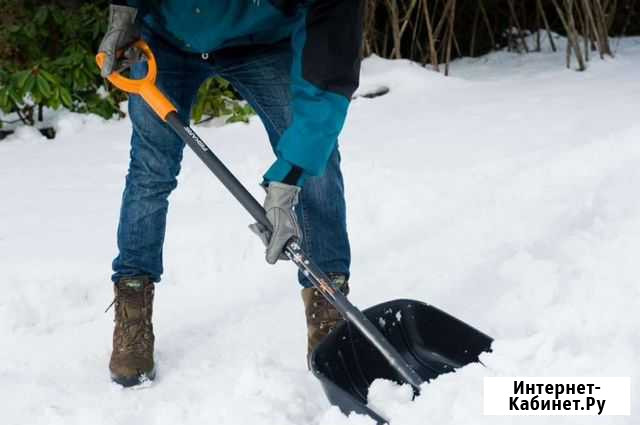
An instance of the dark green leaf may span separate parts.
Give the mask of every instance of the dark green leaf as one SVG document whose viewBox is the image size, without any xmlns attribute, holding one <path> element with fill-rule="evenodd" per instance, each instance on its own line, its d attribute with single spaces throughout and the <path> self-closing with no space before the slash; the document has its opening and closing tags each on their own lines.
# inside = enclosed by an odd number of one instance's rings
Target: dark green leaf
<svg viewBox="0 0 640 425">
<path fill-rule="evenodd" d="M 66 88 L 62 87 L 60 89 L 60 98 L 62 102 L 63 105 L 68 108 L 72 108 L 73 104 L 72 98 L 70 93 Z"/>
<path fill-rule="evenodd" d="M 24 88 L 28 79 L 31 75 L 31 70 L 26 70 L 28 71 L 22 71 L 15 74 L 15 76 L 17 83 L 17 87 L 21 89 Z"/>
<path fill-rule="evenodd" d="M 37 87 L 40 92 L 42 96 L 46 98 L 51 96 L 52 94 L 51 87 L 48 81 L 42 75 L 38 74 L 35 78 Z"/>
<path fill-rule="evenodd" d="M 24 86 L 23 89 L 23 93 L 26 94 L 32 92 L 36 82 L 35 74 L 34 76 L 32 73 L 29 73 Z"/>
</svg>

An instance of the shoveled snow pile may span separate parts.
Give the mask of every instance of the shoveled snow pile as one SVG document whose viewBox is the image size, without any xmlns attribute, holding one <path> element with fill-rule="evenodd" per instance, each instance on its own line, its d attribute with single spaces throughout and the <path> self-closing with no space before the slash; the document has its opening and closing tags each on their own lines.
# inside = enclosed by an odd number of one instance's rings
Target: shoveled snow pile
<svg viewBox="0 0 640 425">
<path fill-rule="evenodd" d="M 471 365 L 424 386 L 422 396 L 411 403 L 408 388 L 380 381 L 371 388 L 370 402 L 397 425 L 634 424 L 640 412 L 636 390 L 640 384 L 640 198 L 638 190 L 640 179 L 640 39 L 622 40 L 615 60 L 594 60 L 585 74 L 563 69 L 563 53 L 510 54 L 505 52 L 454 62 L 450 78 L 405 61 L 365 60 L 360 94 L 387 86 L 391 91 L 383 97 L 355 99 L 341 140 L 353 254 L 352 301 L 362 307 L 403 296 L 431 303 L 494 337 L 494 353 L 481 357 L 486 366 Z M 129 123 L 63 113 L 54 120 L 59 136 L 51 142 L 25 127 L 0 143 L 0 423 L 6 425 L 139 424 L 184 424 L 339 425 L 372 424 L 368 418 L 353 415 L 349 419 L 327 403 L 319 383 L 306 371 L 304 315 L 294 268 L 287 263 L 271 267 L 264 264 L 262 244 L 248 231 L 249 218 L 190 152 L 186 154 L 178 190 L 172 196 L 165 250 L 165 274 L 156 292 L 155 323 L 159 379 L 148 388 L 127 391 L 109 382 L 107 366 L 111 343 L 112 313 L 102 313 L 112 298 L 110 263 L 115 254 L 115 231 L 128 154 Z M 483 417 L 482 379 L 486 376 L 631 376 L 632 417 Z M 257 196 L 261 196 L 257 181 L 273 158 L 261 125 L 256 118 L 250 124 L 198 127 L 197 131 Z"/>
</svg>

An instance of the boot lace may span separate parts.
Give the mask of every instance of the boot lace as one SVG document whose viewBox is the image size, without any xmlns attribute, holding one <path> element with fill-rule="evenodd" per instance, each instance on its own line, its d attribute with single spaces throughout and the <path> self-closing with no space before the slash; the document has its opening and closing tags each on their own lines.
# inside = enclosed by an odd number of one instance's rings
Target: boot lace
<svg viewBox="0 0 640 425">
<path fill-rule="evenodd" d="M 343 320 L 342 316 L 332 304 L 316 289 L 313 290 L 313 300 L 312 304 L 313 308 L 313 312 L 310 317 L 312 323 L 318 326 L 318 328 L 322 330 L 327 329 L 329 333 L 334 330 L 338 323 Z M 329 274 L 334 283 L 343 294 L 348 295 L 349 287 L 343 276 Z"/>
<path fill-rule="evenodd" d="M 115 318 L 116 325 L 119 329 L 114 336 L 114 344 L 121 353 L 132 353 L 143 356 L 150 351 L 153 341 L 153 331 L 151 322 L 153 289 L 152 287 L 147 287 L 140 291 L 137 291 L 124 287 L 118 289 L 114 302 L 116 311 Z M 139 310 L 137 317 L 133 318 L 129 317 L 129 311 L 134 311 Z"/>
<path fill-rule="evenodd" d="M 324 329 L 328 328 L 329 332 L 335 328 L 338 322 L 342 320 L 342 317 L 332 304 L 316 290 L 313 291 L 313 304 L 314 311 L 311 315 L 311 322 L 318 326 L 319 329 Z"/>
</svg>

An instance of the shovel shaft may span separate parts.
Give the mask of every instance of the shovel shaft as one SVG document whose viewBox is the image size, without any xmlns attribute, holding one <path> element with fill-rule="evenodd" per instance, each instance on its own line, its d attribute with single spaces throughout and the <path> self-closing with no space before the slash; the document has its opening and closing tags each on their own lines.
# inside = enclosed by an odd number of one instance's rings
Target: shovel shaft
<svg viewBox="0 0 640 425">
<path fill-rule="evenodd" d="M 337 310 L 365 336 L 381 353 L 404 381 L 410 384 L 417 394 L 422 380 L 416 372 L 410 368 L 398 351 L 394 348 L 380 332 L 340 291 L 336 289 L 332 282 L 320 268 L 311 261 L 295 239 L 286 245 L 285 253 L 304 274 L 318 291 L 335 306 Z M 190 127 L 183 124 L 175 112 L 170 112 L 167 117 L 166 122 L 184 142 L 188 145 L 255 220 L 271 231 L 273 229 L 262 206 L 209 148 L 206 144 Z"/>
</svg>

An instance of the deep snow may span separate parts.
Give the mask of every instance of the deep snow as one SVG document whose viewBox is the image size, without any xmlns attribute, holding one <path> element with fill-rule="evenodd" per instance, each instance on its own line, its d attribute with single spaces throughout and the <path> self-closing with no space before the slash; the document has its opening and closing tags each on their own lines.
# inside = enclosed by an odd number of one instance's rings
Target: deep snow
<svg viewBox="0 0 640 425">
<path fill-rule="evenodd" d="M 634 424 L 640 412 L 636 388 L 640 385 L 639 266 L 640 236 L 640 122 L 640 39 L 626 39 L 620 45 L 616 59 L 594 60 L 585 74 L 563 69 L 563 53 L 510 54 L 505 52 L 454 62 L 449 79 L 407 61 L 365 60 L 361 92 L 387 85 L 392 92 L 376 99 L 355 99 L 341 140 L 353 253 L 352 300 L 362 308 L 392 298 L 409 297 L 432 303 L 495 337 L 494 353 L 483 357 L 486 368 L 475 364 L 426 385 L 419 400 L 409 403 L 407 389 L 376 382 L 370 398 L 396 424 L 478 425 L 489 424 Z M 0 423 L 7 425 L 138 424 L 274 424 L 354 425 L 372 423 L 364 417 L 346 418 L 329 406 L 317 381 L 306 371 L 304 314 L 292 265 L 266 266 L 259 240 L 246 229 L 250 220 L 191 153 L 186 154 L 178 190 L 172 195 L 165 251 L 165 275 L 156 293 L 155 322 L 159 376 L 151 388 L 127 391 L 109 382 L 107 370 L 113 313 L 102 313 L 111 300 L 110 262 L 115 254 L 115 228 L 128 155 L 129 123 L 63 113 L 55 119 L 59 135 L 53 142 L 26 128 L 0 143 Z M 511 376 L 630 376 L 632 380 L 632 417 L 482 417 L 482 377 Z M 262 195 L 256 183 L 273 158 L 260 123 L 254 118 L 250 125 L 203 126 L 195 129 L 257 196 Z"/>
</svg>

